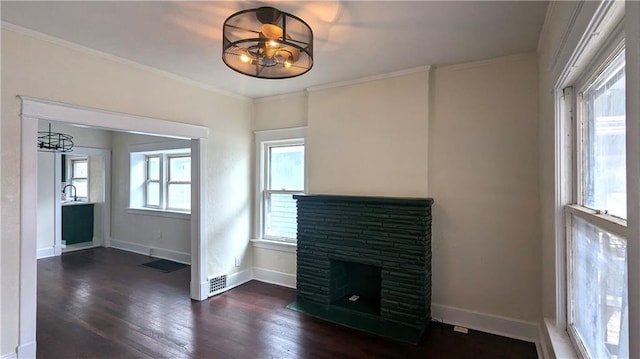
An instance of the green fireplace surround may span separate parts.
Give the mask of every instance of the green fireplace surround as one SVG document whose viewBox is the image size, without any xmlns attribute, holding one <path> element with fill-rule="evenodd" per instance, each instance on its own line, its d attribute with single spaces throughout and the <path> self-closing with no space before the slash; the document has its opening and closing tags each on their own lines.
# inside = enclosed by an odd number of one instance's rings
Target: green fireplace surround
<svg viewBox="0 0 640 359">
<path fill-rule="evenodd" d="M 405 198 L 317 195 L 295 195 L 298 211 L 297 278 L 297 298 L 288 307 L 316 317 L 349 327 L 416 345 L 430 321 L 431 283 L 431 207 L 433 200 L 429 198 Z"/>
</svg>

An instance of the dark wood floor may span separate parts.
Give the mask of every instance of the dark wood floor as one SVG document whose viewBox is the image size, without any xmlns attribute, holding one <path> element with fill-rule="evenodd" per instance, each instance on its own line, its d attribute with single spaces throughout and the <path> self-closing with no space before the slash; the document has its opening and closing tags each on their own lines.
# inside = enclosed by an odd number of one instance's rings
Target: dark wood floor
<svg viewBox="0 0 640 359">
<path fill-rule="evenodd" d="M 112 249 L 99 248 L 38 260 L 37 354 L 39 358 L 493 358 L 537 358 L 534 344 L 474 331 L 466 335 L 453 331 L 451 326 L 434 323 L 417 346 L 394 342 L 324 322 L 284 308 L 295 296 L 295 290 L 253 281 L 202 302 L 190 301 L 189 296 L 189 268 L 166 274 L 139 264 L 151 261 L 149 257 Z"/>
</svg>

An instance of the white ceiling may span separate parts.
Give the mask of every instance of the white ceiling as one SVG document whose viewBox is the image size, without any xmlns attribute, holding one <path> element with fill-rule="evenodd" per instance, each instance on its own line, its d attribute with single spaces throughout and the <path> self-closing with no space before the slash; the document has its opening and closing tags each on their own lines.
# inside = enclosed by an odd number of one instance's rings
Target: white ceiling
<svg viewBox="0 0 640 359">
<path fill-rule="evenodd" d="M 137 2 L 93 1 L 43 2 L 2 0 L 1 11 L 3 21 L 174 74 L 219 90 L 253 98 L 296 92 L 310 87 L 346 81 L 424 66 L 460 63 L 535 50 L 546 12 L 547 2 L 519 1 L 317 1 L 232 1 L 179 2 L 159 1 Z M 224 20 L 235 11 L 267 5 L 299 16 L 311 26 L 314 32 L 314 66 L 308 73 L 296 78 L 281 80 L 257 79 L 241 75 L 226 67 L 221 59 L 221 30 Z"/>
</svg>

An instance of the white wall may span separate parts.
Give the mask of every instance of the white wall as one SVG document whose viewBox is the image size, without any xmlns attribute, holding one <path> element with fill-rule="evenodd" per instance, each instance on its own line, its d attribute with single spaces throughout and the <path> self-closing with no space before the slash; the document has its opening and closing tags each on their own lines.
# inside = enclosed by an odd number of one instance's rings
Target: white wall
<svg viewBox="0 0 640 359">
<path fill-rule="evenodd" d="M 430 85 L 428 71 L 312 92 L 308 96 L 308 130 L 307 147 L 309 192 L 393 196 L 433 197 L 435 201 L 433 228 L 433 302 L 442 305 L 520 320 L 537 322 L 540 317 L 540 268 L 537 115 L 537 62 L 534 53 L 434 69 Z M 295 275 L 295 254 L 254 247 L 254 263 L 255 267 Z M 254 128 L 269 129 L 269 117 L 254 122 Z M 305 124 L 292 121 L 291 127 Z M 280 122 L 274 122 L 273 128 L 280 128 Z M 261 99 L 263 108 L 269 99 Z M 293 108 L 305 108 L 299 102 Z"/>
<path fill-rule="evenodd" d="M 167 250 L 187 255 L 190 253 L 190 218 L 169 218 L 128 212 L 130 187 L 130 162 L 129 149 L 131 145 L 159 142 L 177 141 L 169 138 L 129 134 L 114 131 L 113 138 L 112 165 L 112 189 L 111 238 L 120 241 L 142 246 L 146 248 Z M 190 141 L 185 141 L 187 147 L 190 147 Z"/>
<path fill-rule="evenodd" d="M 314 91 L 309 94 L 300 93 L 256 100 L 254 110 L 254 130 L 262 130 L 308 126 L 306 147 L 308 186 L 308 193 L 327 193 L 360 194 L 388 196 L 427 196 L 427 158 L 428 72 L 424 70 L 407 75 Z M 296 274 L 296 253 L 259 248 L 253 248 L 254 266 L 288 276 Z"/>
<path fill-rule="evenodd" d="M 89 157 L 89 201 L 94 203 L 94 241 L 104 245 L 106 238 L 103 238 L 103 228 L 105 224 L 103 222 L 103 213 L 105 210 L 105 196 L 109 196 L 110 194 L 106 192 L 106 176 L 111 175 L 106 173 L 105 161 L 106 160 L 104 156 L 93 155 Z"/>
<path fill-rule="evenodd" d="M 254 117 L 253 130 L 255 131 L 276 129 L 302 127 L 307 125 L 307 98 L 308 96 L 306 92 L 299 92 L 285 95 L 261 98 L 254 100 Z"/>
<path fill-rule="evenodd" d="M 429 174 L 430 194 L 435 200 L 433 211 L 433 267 L 432 302 L 440 304 L 515 319 L 538 322 L 540 315 L 540 264 L 537 111 L 537 60 L 535 54 L 525 54 L 473 63 L 436 68 L 432 75 L 432 115 L 429 128 Z"/>
<path fill-rule="evenodd" d="M 269 97 L 258 99 L 254 101 L 254 118 L 253 127 L 254 131 L 301 127 L 307 126 L 307 100 L 308 96 L 306 92 L 302 92 L 279 96 Z M 253 267 L 265 270 L 291 277 L 296 275 L 296 253 L 254 247 L 252 252 L 253 254 Z M 254 165 L 257 160 L 254 155 L 251 160 Z M 252 153 L 256 154 L 255 147 L 255 135 L 254 137 L 254 149 Z M 252 176 L 255 178 L 255 164 Z M 252 233 L 257 232 L 254 227 Z"/>
<path fill-rule="evenodd" d="M 209 128 L 210 134 L 207 140 L 207 229 L 208 273 L 226 272 L 231 273 L 243 269 L 234 267 L 234 256 L 244 256 L 246 265 L 252 264 L 251 252 L 247 250 L 250 233 L 252 146 L 251 101 L 228 96 L 166 77 L 157 73 L 61 45 L 2 29 L 2 110 L 1 117 L 2 189 L 1 268 L 2 294 L 0 355 L 14 352 L 18 343 L 19 282 L 20 234 L 20 154 L 21 142 L 20 100 L 15 96 L 24 95 L 101 109 L 205 126 Z"/>
<path fill-rule="evenodd" d="M 55 154 L 51 152 L 38 152 L 38 200 L 37 207 L 38 211 L 37 216 L 37 250 L 49 248 L 52 253 L 55 240 L 55 218 L 54 214 L 55 196 L 59 187 L 60 179 L 55 179 Z"/>
<path fill-rule="evenodd" d="M 428 195 L 427 177 L 428 109 L 428 73 L 426 70 L 405 75 L 351 85 L 314 91 L 309 93 L 307 143 L 307 160 L 308 192 L 315 194 L 335 194 L 424 197 Z"/>
</svg>

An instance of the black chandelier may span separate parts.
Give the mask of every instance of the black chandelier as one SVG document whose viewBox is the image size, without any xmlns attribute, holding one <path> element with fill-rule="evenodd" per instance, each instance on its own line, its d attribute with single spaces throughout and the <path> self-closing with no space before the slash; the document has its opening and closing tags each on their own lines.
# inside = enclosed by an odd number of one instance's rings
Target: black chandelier
<svg viewBox="0 0 640 359">
<path fill-rule="evenodd" d="M 272 7 L 262 7 L 237 12 L 226 19 L 223 26 L 223 52 L 222 59 L 227 66 L 240 73 L 253 77 L 271 79 L 281 79 L 299 76 L 309 71 L 313 65 L 313 32 L 307 23 L 295 16 L 278 10 Z"/>
<path fill-rule="evenodd" d="M 38 150 L 44 152 L 72 152 L 74 144 L 72 140 L 74 138 L 70 135 L 51 131 L 51 124 L 49 124 L 48 131 L 38 131 L 38 135 L 37 142 Z"/>
</svg>

